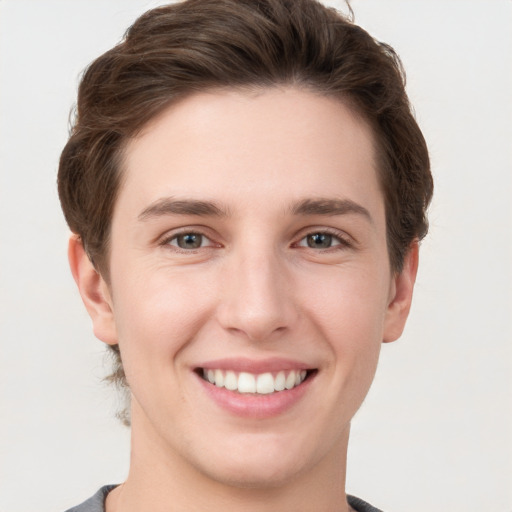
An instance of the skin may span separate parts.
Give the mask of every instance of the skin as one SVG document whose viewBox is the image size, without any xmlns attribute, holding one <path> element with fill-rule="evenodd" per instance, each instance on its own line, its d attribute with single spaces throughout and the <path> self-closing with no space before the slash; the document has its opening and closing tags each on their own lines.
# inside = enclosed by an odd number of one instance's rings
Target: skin
<svg viewBox="0 0 512 512">
<path fill-rule="evenodd" d="M 171 106 L 126 145 L 124 178 L 112 219 L 109 284 L 94 270 L 76 236 L 71 238 L 69 254 L 72 271 L 92 320 L 96 337 L 108 344 L 119 343 L 132 396 L 132 454 L 128 480 L 107 497 L 107 511 L 166 510 L 171 502 L 173 511 L 214 510 L 274 511 L 349 510 L 345 494 L 345 468 L 350 422 L 366 395 L 374 375 L 382 342 L 393 341 L 401 335 L 410 306 L 418 259 L 417 243 L 411 245 L 401 274 L 395 276 L 390 269 L 386 240 L 384 202 L 377 178 L 373 134 L 367 124 L 339 101 L 292 87 L 251 91 L 222 90 L 196 94 Z M 222 408 L 204 392 L 204 383 L 194 370 L 204 362 L 228 357 L 259 361 L 277 357 L 299 361 L 316 372 L 298 401 L 281 413 L 264 418 L 242 417 Z M 200 210 L 176 213 L 176 204 L 169 206 L 171 200 L 213 202 L 222 214 Z M 179 248 L 184 232 L 204 236 L 196 249 Z M 315 234 L 328 234 L 327 247 L 315 245 Z M 319 198 L 330 208 L 318 209 Z"/>
</svg>

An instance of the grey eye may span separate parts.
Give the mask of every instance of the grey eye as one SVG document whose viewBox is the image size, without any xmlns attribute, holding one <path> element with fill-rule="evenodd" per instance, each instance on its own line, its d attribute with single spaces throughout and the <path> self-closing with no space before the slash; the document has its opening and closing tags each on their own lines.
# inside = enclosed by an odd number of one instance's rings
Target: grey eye
<svg viewBox="0 0 512 512">
<path fill-rule="evenodd" d="M 173 241 L 179 248 L 184 249 L 195 249 L 200 248 L 203 244 L 203 235 L 195 233 L 184 233 L 186 234 L 177 235 Z"/>
<path fill-rule="evenodd" d="M 315 233 L 307 236 L 306 238 L 307 246 L 311 248 L 318 248 L 323 249 L 332 247 L 333 236 L 329 234 L 325 233 Z"/>
</svg>

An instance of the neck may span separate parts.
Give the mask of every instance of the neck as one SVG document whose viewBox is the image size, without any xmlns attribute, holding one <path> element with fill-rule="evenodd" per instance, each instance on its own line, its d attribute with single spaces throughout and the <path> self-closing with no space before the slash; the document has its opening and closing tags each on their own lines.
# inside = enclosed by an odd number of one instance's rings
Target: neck
<svg viewBox="0 0 512 512">
<path fill-rule="evenodd" d="M 233 482 L 214 478 L 189 462 L 180 454 L 173 450 L 154 432 L 150 436 L 146 418 L 134 410 L 132 414 L 132 446 L 129 476 L 125 482 L 109 494 L 106 504 L 106 512 L 138 512 L 144 510 L 155 512 L 180 512 L 202 510 L 213 512 L 224 512 L 228 510 L 243 510 L 247 512 L 289 512 L 308 511 L 312 510 L 346 512 L 351 510 L 346 501 L 345 482 L 346 458 L 349 428 L 341 435 L 337 448 L 321 460 L 299 472 L 274 482 L 270 476 L 265 482 Z"/>
</svg>

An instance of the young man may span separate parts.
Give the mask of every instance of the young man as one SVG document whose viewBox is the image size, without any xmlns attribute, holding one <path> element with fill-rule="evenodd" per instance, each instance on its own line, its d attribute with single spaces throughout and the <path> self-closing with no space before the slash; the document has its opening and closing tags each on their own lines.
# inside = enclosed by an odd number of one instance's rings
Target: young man
<svg viewBox="0 0 512 512">
<path fill-rule="evenodd" d="M 147 12 L 129 29 L 123 42 L 99 58 L 87 70 L 80 85 L 76 123 L 60 160 L 59 191 L 65 216 L 73 233 L 69 246 L 70 266 L 98 337 L 115 351 L 119 362 L 112 378 L 129 387 L 131 399 L 132 450 L 129 477 L 120 486 L 106 486 L 87 502 L 71 510 L 78 512 L 237 510 L 252 511 L 369 511 L 377 509 L 345 493 L 346 456 L 351 419 L 366 396 L 375 371 L 381 343 L 399 338 L 410 307 L 418 260 L 418 243 L 427 230 L 425 212 L 433 192 L 427 150 L 406 98 L 400 64 L 394 52 L 334 11 L 311 0 L 190 0 Z"/>
</svg>

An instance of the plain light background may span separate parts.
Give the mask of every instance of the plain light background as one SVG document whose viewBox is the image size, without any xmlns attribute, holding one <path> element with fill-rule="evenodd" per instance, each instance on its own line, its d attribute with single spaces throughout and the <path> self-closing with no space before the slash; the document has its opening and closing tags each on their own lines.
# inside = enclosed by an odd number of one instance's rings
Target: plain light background
<svg viewBox="0 0 512 512">
<path fill-rule="evenodd" d="M 512 98 L 512 2 L 508 0 L 354 0 L 356 22 L 399 51 L 408 73 L 408 90 L 431 151 L 436 191 L 431 213 L 431 233 L 422 246 L 420 271 L 410 320 L 402 340 L 384 347 L 374 387 L 353 422 L 348 471 L 347 490 L 390 512 L 472 511 L 512 511 Z M 142 0 L 0 0 L 0 512 L 57 512 L 79 503 L 103 484 L 123 481 L 128 467 L 129 432 L 115 420 L 116 393 L 100 381 L 106 372 L 103 346 L 95 338 L 67 267 L 66 248 L 68 232 L 61 215 L 55 184 L 58 158 L 67 136 L 69 110 L 74 101 L 79 73 L 92 59 L 115 44 L 138 15 L 161 2 Z"/>
</svg>

